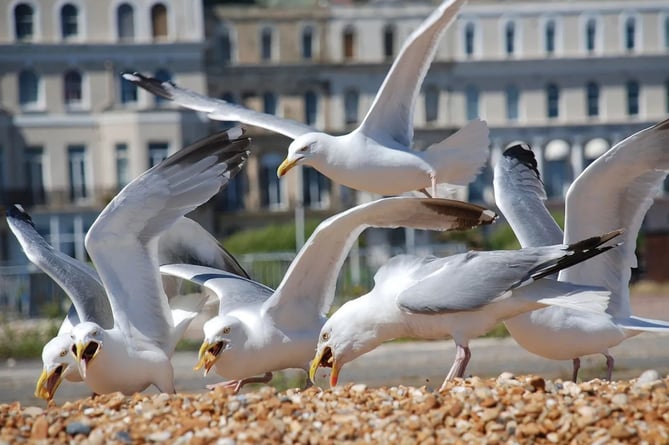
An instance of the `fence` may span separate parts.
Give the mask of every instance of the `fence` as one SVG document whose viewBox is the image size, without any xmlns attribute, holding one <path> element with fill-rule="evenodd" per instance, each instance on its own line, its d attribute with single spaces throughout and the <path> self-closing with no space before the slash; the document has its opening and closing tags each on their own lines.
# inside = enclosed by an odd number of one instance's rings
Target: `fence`
<svg viewBox="0 0 669 445">
<path fill-rule="evenodd" d="M 6 318 L 29 318 L 56 315 L 67 310 L 70 302 L 66 294 L 46 275 L 34 266 L 30 264 L 26 265 L 0 267 L 0 314 Z M 338 306 L 348 299 L 361 295 L 373 287 L 373 277 L 377 269 L 393 255 L 405 252 L 405 249 L 393 249 L 388 246 L 380 248 L 363 249 L 353 248 L 344 263 L 339 275 L 334 306 Z M 240 262 L 254 279 L 273 288 L 278 286 L 295 256 L 295 253 L 262 253 L 237 256 Z M 467 246 L 458 242 L 418 247 L 414 254 L 444 256 L 464 251 Z"/>
</svg>

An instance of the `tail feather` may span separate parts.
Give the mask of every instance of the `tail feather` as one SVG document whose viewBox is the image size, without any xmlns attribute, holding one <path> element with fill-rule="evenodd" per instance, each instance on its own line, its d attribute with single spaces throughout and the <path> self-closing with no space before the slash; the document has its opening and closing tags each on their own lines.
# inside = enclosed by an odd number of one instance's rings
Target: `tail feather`
<svg viewBox="0 0 669 445">
<path fill-rule="evenodd" d="M 427 148 L 424 153 L 425 160 L 435 169 L 437 180 L 441 182 L 447 180 L 449 184 L 458 185 L 466 185 L 474 180 L 484 166 L 489 156 L 489 130 L 485 121 L 477 119 L 470 122 L 465 126 L 447 138 Z"/>
</svg>

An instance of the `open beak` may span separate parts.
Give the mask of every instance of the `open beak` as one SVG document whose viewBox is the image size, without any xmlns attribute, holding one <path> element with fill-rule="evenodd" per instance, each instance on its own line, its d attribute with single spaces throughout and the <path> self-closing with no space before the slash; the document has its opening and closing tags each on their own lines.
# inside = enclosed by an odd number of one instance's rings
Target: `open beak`
<svg viewBox="0 0 669 445">
<path fill-rule="evenodd" d="M 277 177 L 280 178 L 284 176 L 289 170 L 296 166 L 301 159 L 303 159 L 303 157 L 298 157 L 300 158 L 292 159 L 294 160 L 285 159 L 279 166 L 277 170 Z"/>
<path fill-rule="evenodd" d="M 82 343 L 77 343 L 75 347 L 76 352 L 75 354 L 77 362 L 79 365 L 80 373 L 83 379 L 87 378 L 86 377 L 86 371 L 89 364 L 97 355 L 102 347 L 102 345 L 94 341 L 90 341 L 85 345 Z"/>
<path fill-rule="evenodd" d="M 316 372 L 319 367 L 331 368 L 332 370 L 330 376 L 330 386 L 332 387 L 336 386 L 340 369 L 334 356 L 332 350 L 329 346 L 325 346 L 322 350 L 318 351 L 311 363 L 309 373 L 309 378 L 313 384 L 314 382 Z"/>
<path fill-rule="evenodd" d="M 43 370 L 37 382 L 35 392 L 35 397 L 50 401 L 53 397 L 63 379 L 63 376 L 67 366 L 60 364 L 51 371 Z"/>
<path fill-rule="evenodd" d="M 218 357 L 218 354 L 223 350 L 224 343 L 221 341 L 214 343 L 210 343 L 204 340 L 199 351 L 198 357 L 199 361 L 198 362 L 193 369 L 196 371 L 200 369 L 204 368 L 204 376 L 206 376 L 210 370 L 214 365 Z"/>
</svg>

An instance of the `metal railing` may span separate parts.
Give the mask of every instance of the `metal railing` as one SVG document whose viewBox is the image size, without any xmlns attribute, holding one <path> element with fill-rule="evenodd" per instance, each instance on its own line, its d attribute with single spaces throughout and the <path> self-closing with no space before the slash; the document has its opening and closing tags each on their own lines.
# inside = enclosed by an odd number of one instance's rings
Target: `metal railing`
<svg viewBox="0 0 669 445">
<path fill-rule="evenodd" d="M 68 297 L 57 284 L 33 265 L 18 265 L 0 266 L 0 317 L 7 319 L 44 317 L 66 311 L 70 304 Z M 405 252 L 405 249 L 385 246 L 380 248 L 362 249 L 354 247 L 342 266 L 338 280 L 334 307 L 337 307 L 347 300 L 364 294 L 374 286 L 373 277 L 377 270 L 392 256 Z M 295 253 L 278 252 L 276 253 L 259 253 L 242 255 L 237 258 L 254 279 L 273 288 L 278 286 L 295 256 Z M 414 253 L 425 256 L 430 255 L 445 256 L 464 251 L 467 246 L 458 242 L 418 247 Z"/>
</svg>

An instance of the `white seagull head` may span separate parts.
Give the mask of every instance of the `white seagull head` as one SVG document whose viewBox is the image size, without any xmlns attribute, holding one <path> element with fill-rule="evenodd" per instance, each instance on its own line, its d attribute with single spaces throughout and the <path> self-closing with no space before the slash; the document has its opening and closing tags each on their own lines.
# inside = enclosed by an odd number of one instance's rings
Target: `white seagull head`
<svg viewBox="0 0 669 445">
<path fill-rule="evenodd" d="M 62 334 L 51 339 L 44 347 L 42 351 L 43 370 L 36 385 L 35 396 L 48 401 L 53 398 L 62 380 L 72 373 L 78 373 L 77 365 L 74 356 L 70 353 L 73 343 L 69 334 Z"/>
<path fill-rule="evenodd" d="M 366 320 L 364 308 L 360 307 L 358 299 L 346 303 L 331 316 L 321 329 L 315 356 L 310 365 L 309 377 L 313 383 L 317 367 L 331 367 L 330 386 L 336 386 L 338 379 L 339 373 L 343 366 L 361 355 L 373 349 L 379 343 L 376 339 L 376 325 Z"/>
<path fill-rule="evenodd" d="M 246 342 L 247 335 L 243 325 L 240 320 L 235 317 L 219 315 L 207 321 L 203 327 L 204 335 L 204 339 L 199 351 L 198 362 L 193 369 L 198 370 L 204 368 L 205 377 L 211 369 L 220 358 L 222 353 L 227 350 L 233 349 L 237 345 L 242 345 Z"/>
<path fill-rule="evenodd" d="M 103 348 L 104 338 L 105 334 L 103 329 L 97 324 L 92 322 L 85 322 L 77 325 L 72 329 L 71 334 L 72 343 L 71 350 L 79 367 L 82 378 L 86 379 L 86 370 L 99 354 Z"/>
<path fill-rule="evenodd" d="M 295 139 L 288 147 L 288 153 L 285 159 L 277 169 L 277 176 L 282 177 L 291 169 L 297 165 L 306 165 L 316 167 L 325 162 L 327 153 L 333 136 L 322 133 L 314 132 L 302 135 Z"/>
</svg>

